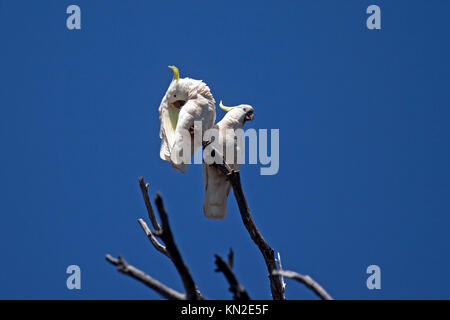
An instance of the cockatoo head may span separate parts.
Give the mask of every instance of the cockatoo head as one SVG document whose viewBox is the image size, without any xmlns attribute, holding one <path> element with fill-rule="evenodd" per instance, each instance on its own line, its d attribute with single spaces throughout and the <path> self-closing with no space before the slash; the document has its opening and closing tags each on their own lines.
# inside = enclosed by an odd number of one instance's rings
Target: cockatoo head
<svg viewBox="0 0 450 320">
<path fill-rule="evenodd" d="M 185 104 L 187 100 L 191 98 L 190 95 L 192 85 L 195 80 L 188 78 L 180 78 L 179 71 L 177 67 L 173 66 L 168 66 L 174 71 L 174 76 L 172 81 L 166 93 L 166 97 L 169 104 L 173 107 L 179 109 Z"/>
<path fill-rule="evenodd" d="M 254 110 L 252 106 L 246 104 L 242 104 L 237 106 L 231 107 L 227 107 L 222 104 L 221 100 L 219 105 L 221 109 L 222 109 L 228 112 L 225 116 L 225 117 L 234 119 L 234 120 L 238 121 L 239 124 L 243 125 L 246 121 L 250 121 L 253 120 L 254 114 Z"/>
</svg>

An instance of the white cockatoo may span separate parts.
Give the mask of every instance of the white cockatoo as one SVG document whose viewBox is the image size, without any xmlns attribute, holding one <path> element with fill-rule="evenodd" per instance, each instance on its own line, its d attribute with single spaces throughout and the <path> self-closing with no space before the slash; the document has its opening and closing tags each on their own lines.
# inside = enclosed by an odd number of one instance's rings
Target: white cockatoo
<svg viewBox="0 0 450 320">
<path fill-rule="evenodd" d="M 254 116 L 254 110 L 252 106 L 243 104 L 235 107 L 224 107 L 221 100 L 219 106 L 227 112 L 223 119 L 212 128 L 217 129 L 218 139 L 214 147 L 215 149 L 219 145 L 219 151 L 223 156 L 223 160 L 229 165 L 232 170 L 239 170 L 241 160 L 239 154 L 244 151 L 244 139 L 243 135 L 238 135 L 237 130 L 242 129 L 246 121 L 252 120 Z M 203 211 L 205 215 L 210 218 L 221 219 L 225 218 L 227 211 L 227 200 L 231 185 L 227 178 L 221 170 L 204 162 L 203 167 L 205 197 L 203 205 Z M 229 152 L 233 149 L 232 154 L 227 156 L 227 149 Z M 207 145 L 204 152 L 208 152 L 208 147 Z"/>
<path fill-rule="evenodd" d="M 171 83 L 159 106 L 159 112 L 161 125 L 160 130 L 160 137 L 162 141 L 160 152 L 161 159 L 170 161 L 173 167 L 181 172 L 185 172 L 187 168 L 187 163 L 191 158 L 198 147 L 202 145 L 202 141 L 203 133 L 214 125 L 216 115 L 215 110 L 215 101 L 208 86 L 202 81 L 189 78 L 180 78 L 178 67 L 173 66 L 169 66 L 173 71 L 174 75 Z M 183 150 L 191 151 L 188 156 L 181 151 Z M 190 141 L 190 150 L 186 146 Z M 194 125 L 194 122 L 201 125 Z"/>
</svg>

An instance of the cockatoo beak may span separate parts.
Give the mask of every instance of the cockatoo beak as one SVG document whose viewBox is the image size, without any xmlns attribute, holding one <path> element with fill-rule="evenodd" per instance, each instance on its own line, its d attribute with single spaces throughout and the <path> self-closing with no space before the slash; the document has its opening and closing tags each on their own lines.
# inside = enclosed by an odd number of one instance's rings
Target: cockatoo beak
<svg viewBox="0 0 450 320">
<path fill-rule="evenodd" d="M 182 100 L 178 100 L 170 104 L 172 106 L 175 108 L 180 109 L 186 102 Z"/>
<path fill-rule="evenodd" d="M 254 113 L 250 113 L 252 114 L 246 114 L 245 119 L 246 121 L 250 121 L 253 120 L 254 116 Z"/>
</svg>

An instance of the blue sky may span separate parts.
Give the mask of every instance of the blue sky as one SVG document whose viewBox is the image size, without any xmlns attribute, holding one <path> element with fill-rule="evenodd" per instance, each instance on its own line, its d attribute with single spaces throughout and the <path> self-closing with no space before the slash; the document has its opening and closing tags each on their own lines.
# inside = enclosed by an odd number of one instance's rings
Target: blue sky
<svg viewBox="0 0 450 320">
<path fill-rule="evenodd" d="M 222 3 L 207 1 L 22 1 L 0 0 L 0 84 L 1 198 L 0 248 L 1 254 L 0 299 L 160 299 L 158 295 L 132 279 L 117 273 L 104 259 L 105 253 L 122 254 L 127 261 L 179 291 L 182 283 L 170 262 L 150 245 L 135 219 L 147 216 L 136 179 L 142 175 L 149 182 L 152 198 L 158 189 L 163 195 L 178 245 L 202 293 L 211 298 L 232 298 L 222 275 L 214 272 L 213 253 L 225 255 L 231 246 L 235 252 L 235 271 L 252 298 L 267 299 L 271 297 L 264 262 L 243 226 L 233 196 L 229 197 L 229 211 L 225 222 L 205 219 L 201 209 L 203 197 L 201 166 L 191 166 L 183 176 L 159 158 L 159 124 L 157 107 L 173 76 L 167 65 L 176 64 L 183 75 L 206 81 L 217 100 L 223 99 L 227 105 L 247 103 L 255 107 L 255 118 L 247 127 L 280 129 L 280 170 L 276 176 L 259 176 L 260 165 L 244 165 L 241 172 L 244 189 L 257 224 L 270 245 L 282 255 L 284 267 L 311 275 L 337 299 L 441 299 L 450 297 L 450 166 L 450 119 L 448 1 L 227 1 Z M 82 7 L 82 30 L 69 31 L 66 27 L 66 7 L 72 3 Z M 381 6 L 382 30 L 367 30 L 365 9 L 373 3 Z M 66 267 L 73 264 L 81 266 L 81 291 L 66 289 Z M 366 289 L 366 268 L 373 263 L 381 267 L 381 290 Z M 292 299 L 315 299 L 314 295 L 299 284 L 288 280 L 286 296 Z M 218 109 L 218 120 L 225 113 Z"/>
</svg>

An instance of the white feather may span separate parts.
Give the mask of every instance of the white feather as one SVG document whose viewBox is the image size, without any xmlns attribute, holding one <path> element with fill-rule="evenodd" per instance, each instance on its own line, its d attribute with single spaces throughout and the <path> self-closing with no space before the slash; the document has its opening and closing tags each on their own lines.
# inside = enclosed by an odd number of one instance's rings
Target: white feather
<svg viewBox="0 0 450 320">
<path fill-rule="evenodd" d="M 170 151 L 175 139 L 175 132 L 178 118 L 179 110 L 173 107 L 168 105 L 167 99 L 163 99 L 163 100 L 159 108 L 161 125 L 160 130 L 160 137 L 162 140 L 160 151 L 160 158 L 164 160 L 170 160 Z"/>
<path fill-rule="evenodd" d="M 183 148 L 188 150 L 187 142 L 190 146 L 190 159 L 198 148 L 202 145 L 202 141 L 203 133 L 213 125 L 215 118 L 215 109 L 209 104 L 207 99 L 200 95 L 199 95 L 194 99 L 189 99 L 187 103 L 182 107 L 179 114 L 177 126 L 175 132 L 173 146 L 170 155 L 170 160 L 173 167 L 181 172 L 185 172 L 187 165 L 180 155 Z M 189 132 L 192 127 L 194 131 L 194 135 L 191 135 L 189 141 L 186 142 L 183 138 L 183 133 Z M 201 122 L 201 128 L 194 126 L 196 121 Z"/>
<path fill-rule="evenodd" d="M 203 207 L 204 215 L 210 218 L 223 219 L 226 217 L 227 209 L 227 200 L 231 187 L 231 185 L 227 178 L 219 169 L 204 163 L 203 168 L 205 196 Z M 253 107 L 246 105 L 241 105 L 228 112 L 221 121 L 214 126 L 218 129 L 220 144 L 223 146 L 223 150 L 219 150 L 223 155 L 224 159 L 227 159 L 227 164 L 234 170 L 239 170 L 240 165 L 237 161 L 237 156 L 240 151 L 243 141 L 236 141 L 235 130 L 243 128 L 246 113 L 250 107 L 253 112 Z M 234 158 L 231 162 L 227 157 L 226 148 L 227 144 L 234 145 Z"/>
<path fill-rule="evenodd" d="M 231 185 L 222 172 L 216 168 L 211 166 L 204 163 L 203 165 L 203 169 L 205 193 L 205 197 L 203 207 L 203 211 L 205 215 L 210 218 L 219 219 L 223 219 L 226 217 L 227 209 L 227 200 L 231 187 Z"/>
<path fill-rule="evenodd" d="M 181 130 L 190 130 L 195 121 L 201 121 L 202 125 L 202 129 L 197 136 L 200 138 L 195 142 L 191 138 L 191 157 L 201 143 L 201 137 L 204 131 L 208 129 L 214 124 L 215 118 L 215 101 L 208 86 L 200 80 L 196 80 L 188 78 L 173 80 L 162 100 L 159 108 L 160 126 L 160 137 L 162 141 L 160 149 L 160 157 L 164 160 L 170 161 L 173 167 L 181 172 L 185 172 L 187 168 L 187 163 L 181 161 L 179 153 L 183 148 L 184 143 L 182 139 Z M 174 107 L 173 102 L 178 100 L 186 101 L 180 109 Z"/>
</svg>

